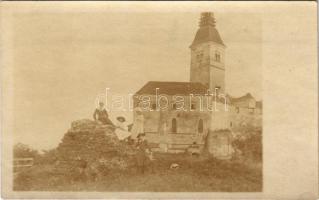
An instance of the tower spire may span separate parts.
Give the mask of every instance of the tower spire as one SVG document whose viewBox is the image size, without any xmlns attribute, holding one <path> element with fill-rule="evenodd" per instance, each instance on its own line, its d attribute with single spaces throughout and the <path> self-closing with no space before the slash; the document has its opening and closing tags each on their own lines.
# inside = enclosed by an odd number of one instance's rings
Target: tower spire
<svg viewBox="0 0 319 200">
<path fill-rule="evenodd" d="M 197 82 L 201 83 L 209 88 L 210 90 L 215 92 L 216 88 L 219 88 L 218 91 L 223 93 L 225 90 L 225 51 L 226 46 L 224 44 L 216 28 L 216 24 L 214 14 L 211 12 L 204 12 L 200 14 L 199 28 L 196 33 L 194 40 L 190 46 L 191 52 L 191 63 L 190 82 Z"/>
<path fill-rule="evenodd" d="M 216 22 L 214 17 L 214 13 L 212 12 L 205 12 L 201 13 L 200 23 L 199 25 L 200 27 L 209 26 L 209 25 L 215 27 Z"/>
</svg>

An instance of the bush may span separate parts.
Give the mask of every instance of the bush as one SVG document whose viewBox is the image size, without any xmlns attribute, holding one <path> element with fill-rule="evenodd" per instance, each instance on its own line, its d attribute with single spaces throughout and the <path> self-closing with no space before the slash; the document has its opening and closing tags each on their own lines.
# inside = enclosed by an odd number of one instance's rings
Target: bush
<svg viewBox="0 0 319 200">
<path fill-rule="evenodd" d="M 39 155 L 38 151 L 31 148 L 27 145 L 20 143 L 14 145 L 13 152 L 14 158 L 35 158 L 39 156 Z"/>
<path fill-rule="evenodd" d="M 49 150 L 43 150 L 43 154 L 40 155 L 36 158 L 35 163 L 36 164 L 46 165 L 55 164 L 57 161 L 57 153 L 56 149 L 53 149 Z"/>
<path fill-rule="evenodd" d="M 251 131 L 253 130 L 248 130 L 250 131 L 249 134 L 245 134 L 244 136 L 240 136 L 235 138 L 232 143 L 233 147 L 238 151 L 238 149 L 245 158 L 250 158 L 257 161 L 261 161 L 262 159 L 262 132 L 257 130 Z"/>
</svg>

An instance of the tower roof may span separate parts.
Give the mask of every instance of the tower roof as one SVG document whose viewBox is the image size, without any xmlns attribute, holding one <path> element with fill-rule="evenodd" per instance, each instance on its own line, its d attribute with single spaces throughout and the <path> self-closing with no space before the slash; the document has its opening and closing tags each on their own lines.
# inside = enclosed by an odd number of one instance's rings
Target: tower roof
<svg viewBox="0 0 319 200">
<path fill-rule="evenodd" d="M 216 28 L 215 27 L 216 22 L 214 16 L 214 14 L 210 12 L 205 12 L 201 14 L 201 16 L 199 26 L 199 28 L 191 45 L 191 47 L 192 47 L 198 44 L 211 41 L 222 45 L 225 46 Z"/>
</svg>

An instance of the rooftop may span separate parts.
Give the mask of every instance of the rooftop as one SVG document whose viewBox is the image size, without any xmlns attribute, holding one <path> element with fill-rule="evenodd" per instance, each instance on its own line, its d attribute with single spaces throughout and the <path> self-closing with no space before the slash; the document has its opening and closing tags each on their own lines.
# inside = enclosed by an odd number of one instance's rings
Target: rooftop
<svg viewBox="0 0 319 200">
<path fill-rule="evenodd" d="M 254 99 L 254 97 L 249 93 L 248 93 L 245 95 L 237 98 L 231 97 L 230 98 L 231 103 L 233 103 L 245 101 L 252 99 Z"/>
<path fill-rule="evenodd" d="M 199 24 L 200 27 L 197 32 L 193 41 L 191 45 L 191 47 L 198 44 L 211 41 L 221 45 L 225 46 L 216 28 L 215 27 L 215 21 L 214 14 L 209 12 L 205 12 L 201 14 L 200 25 Z"/>
<path fill-rule="evenodd" d="M 207 94 L 207 92 L 208 88 L 202 84 L 201 83 L 189 82 L 166 82 L 154 81 L 150 81 L 144 85 L 140 90 L 135 93 L 138 95 L 146 95 L 144 94 L 152 95 L 156 95 L 156 88 L 158 88 L 158 94 L 175 95 L 182 95 L 186 96 L 191 94 L 196 95 L 203 95 Z"/>
</svg>

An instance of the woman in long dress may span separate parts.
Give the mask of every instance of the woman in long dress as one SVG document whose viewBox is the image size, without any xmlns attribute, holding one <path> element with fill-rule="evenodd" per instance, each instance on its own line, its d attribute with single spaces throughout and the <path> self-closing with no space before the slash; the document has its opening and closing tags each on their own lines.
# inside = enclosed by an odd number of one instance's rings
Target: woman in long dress
<svg viewBox="0 0 319 200">
<path fill-rule="evenodd" d="M 121 117 L 117 117 L 116 128 L 115 132 L 119 140 L 124 140 L 130 136 L 131 134 L 132 133 L 128 132 L 128 127 L 126 123 L 124 122 L 126 121 L 124 117 L 120 116 Z"/>
<path fill-rule="evenodd" d="M 138 135 L 141 133 L 144 133 L 144 117 L 142 113 L 142 109 L 139 107 L 138 107 L 133 111 L 135 112 L 134 115 L 134 119 L 133 126 L 131 132 L 132 133 L 131 138 L 132 139 L 136 140 Z"/>
</svg>

